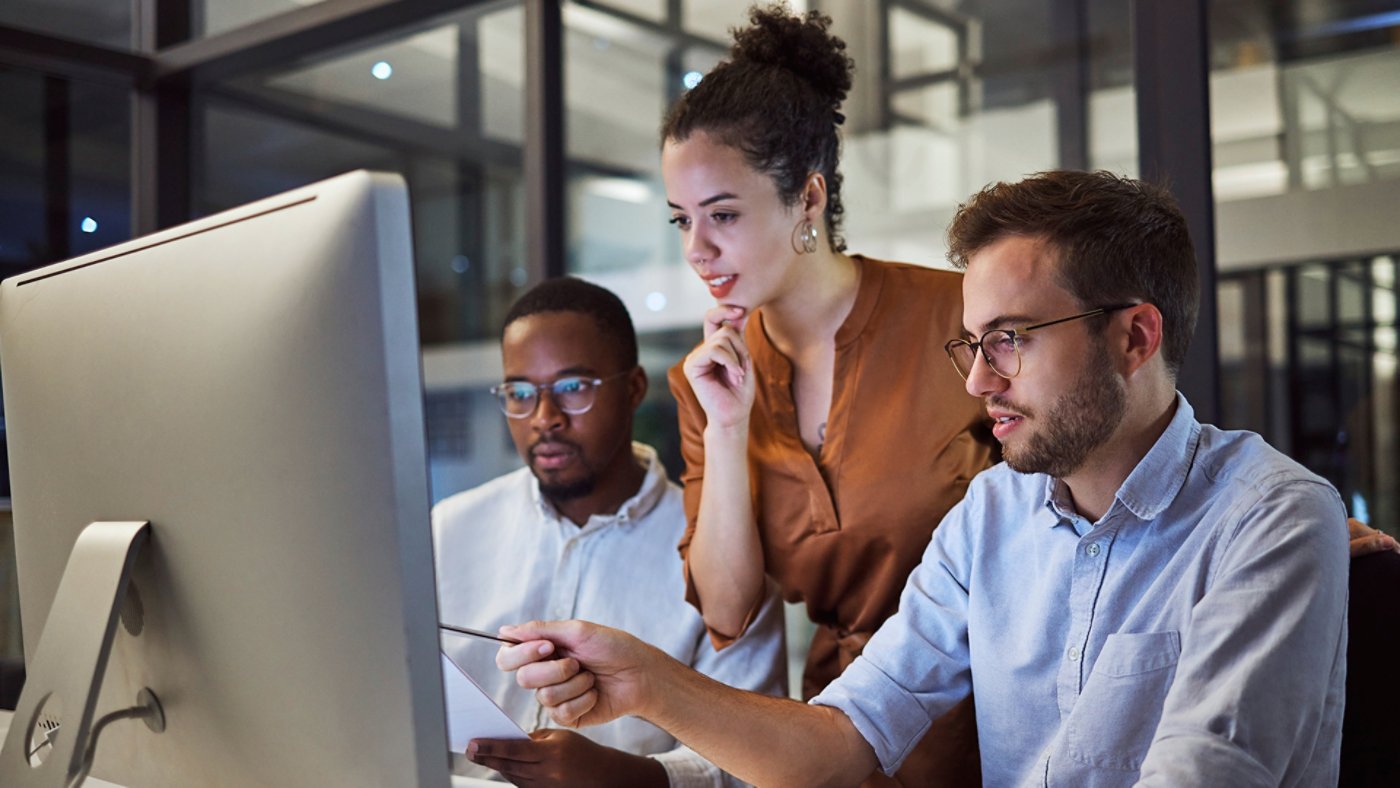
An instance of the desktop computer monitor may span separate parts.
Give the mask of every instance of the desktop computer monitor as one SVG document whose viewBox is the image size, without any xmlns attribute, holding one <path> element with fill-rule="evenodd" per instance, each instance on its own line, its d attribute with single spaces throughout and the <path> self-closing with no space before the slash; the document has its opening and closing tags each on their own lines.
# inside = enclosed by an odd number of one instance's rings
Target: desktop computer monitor
<svg viewBox="0 0 1400 788">
<path fill-rule="evenodd" d="M 8 432 L 20 600 L 29 677 L 3 756 L 18 784 L 46 785 L 43 744 L 54 750 L 79 725 L 84 698 L 56 694 L 58 665 L 72 652 L 58 639 L 65 631 L 85 643 L 101 625 L 81 621 L 95 605 L 82 601 L 59 623 L 57 597 L 112 569 L 110 560 L 81 565 L 75 546 L 91 522 L 147 521 L 149 538 L 124 570 L 130 582 L 107 631 L 114 631 L 93 718 L 130 706 L 148 689 L 164 712 L 162 733 L 131 719 L 99 726 L 91 775 L 129 786 L 449 785 L 449 761 L 441 683 L 411 237 L 406 189 L 398 176 L 355 172 L 7 280 L 0 287 L 0 356 Z"/>
</svg>

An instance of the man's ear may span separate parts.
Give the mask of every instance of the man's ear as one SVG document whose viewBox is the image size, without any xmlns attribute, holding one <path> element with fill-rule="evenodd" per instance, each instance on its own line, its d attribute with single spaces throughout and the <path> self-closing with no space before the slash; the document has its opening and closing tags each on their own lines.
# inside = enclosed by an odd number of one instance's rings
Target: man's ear
<svg viewBox="0 0 1400 788">
<path fill-rule="evenodd" d="M 1161 312 L 1154 304 L 1142 304 L 1123 310 L 1124 316 L 1118 318 L 1121 322 L 1126 319 L 1126 331 L 1122 345 L 1124 351 L 1122 359 L 1124 376 L 1129 377 L 1159 354 L 1163 337 L 1163 318 Z"/>
<path fill-rule="evenodd" d="M 644 400 L 649 388 L 649 379 L 644 368 L 638 363 L 626 378 L 629 388 L 629 395 L 632 412 L 636 411 Z"/>
</svg>

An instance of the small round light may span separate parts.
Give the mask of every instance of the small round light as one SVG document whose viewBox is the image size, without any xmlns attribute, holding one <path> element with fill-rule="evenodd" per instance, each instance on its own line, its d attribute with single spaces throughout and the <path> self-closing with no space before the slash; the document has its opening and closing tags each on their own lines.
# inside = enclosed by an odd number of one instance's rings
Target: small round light
<svg viewBox="0 0 1400 788">
<path fill-rule="evenodd" d="M 452 259 L 450 264 L 453 271 L 459 274 L 465 273 L 470 268 L 470 259 L 463 255 L 455 255 Z"/>
<path fill-rule="evenodd" d="M 98 228 L 98 223 L 91 217 L 85 217 L 82 221 L 80 225 L 82 232 L 87 233 L 94 233 Z"/>
<path fill-rule="evenodd" d="M 393 73 L 393 67 L 386 61 L 379 61 L 372 66 L 371 73 L 376 79 L 383 80 L 389 79 Z"/>
<path fill-rule="evenodd" d="M 509 276 L 512 285 L 518 288 L 524 286 L 528 281 L 529 277 L 525 268 L 517 266 L 512 268 Z"/>
<path fill-rule="evenodd" d="M 700 84 L 704 76 L 703 74 L 697 71 L 689 71 L 683 76 L 682 80 L 684 87 L 688 90 L 693 89 Z"/>
<path fill-rule="evenodd" d="M 646 305 L 651 311 L 658 312 L 664 310 L 667 304 L 667 300 L 666 295 L 658 291 L 653 291 L 647 295 L 645 301 Z"/>
</svg>

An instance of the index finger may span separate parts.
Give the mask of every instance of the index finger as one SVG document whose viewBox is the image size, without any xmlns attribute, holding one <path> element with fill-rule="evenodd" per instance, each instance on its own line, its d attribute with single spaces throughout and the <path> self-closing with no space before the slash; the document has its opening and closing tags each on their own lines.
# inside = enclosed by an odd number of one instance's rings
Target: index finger
<svg viewBox="0 0 1400 788">
<path fill-rule="evenodd" d="M 707 310 L 704 317 L 704 337 L 707 339 L 724 325 L 734 326 L 736 330 L 741 331 L 748 318 L 747 310 L 741 307 L 721 304 Z"/>
</svg>

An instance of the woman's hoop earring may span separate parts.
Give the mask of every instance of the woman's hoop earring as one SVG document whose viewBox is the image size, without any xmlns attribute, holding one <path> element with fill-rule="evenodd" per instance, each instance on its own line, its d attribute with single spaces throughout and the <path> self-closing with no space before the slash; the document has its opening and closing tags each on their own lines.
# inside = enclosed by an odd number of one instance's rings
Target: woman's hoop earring
<svg viewBox="0 0 1400 788">
<path fill-rule="evenodd" d="M 794 251 L 800 254 L 811 254 L 816 252 L 818 247 L 818 231 L 810 220 L 803 220 L 794 230 L 793 245 Z"/>
</svg>

